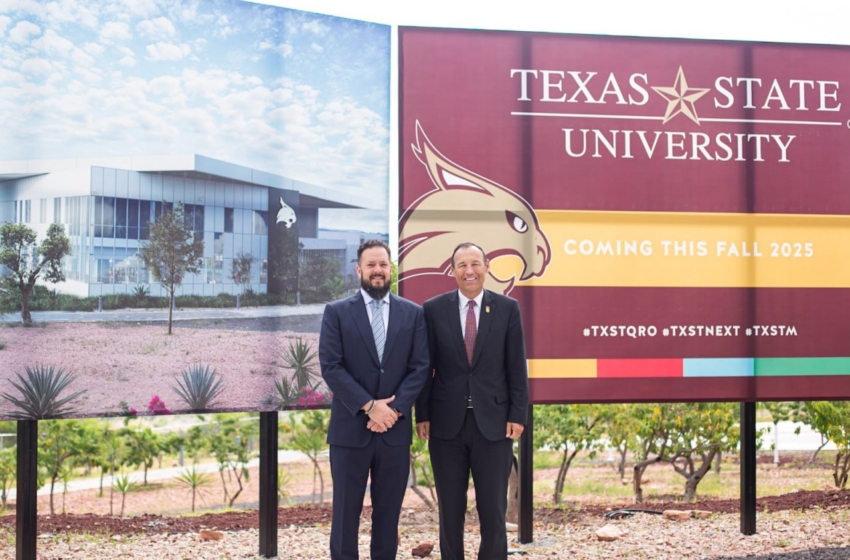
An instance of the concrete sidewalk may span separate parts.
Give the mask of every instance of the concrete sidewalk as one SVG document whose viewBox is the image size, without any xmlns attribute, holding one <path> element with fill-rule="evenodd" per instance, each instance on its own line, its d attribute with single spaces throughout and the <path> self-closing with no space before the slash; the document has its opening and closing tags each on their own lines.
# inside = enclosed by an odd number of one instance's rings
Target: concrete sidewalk
<svg viewBox="0 0 850 560">
<path fill-rule="evenodd" d="M 179 309 L 173 312 L 172 321 L 208 319 L 236 319 L 320 315 L 324 311 L 325 304 L 310 304 L 298 306 L 282 306 L 244 307 L 240 309 L 230 308 L 199 308 Z M 168 321 L 168 309 L 147 310 L 143 309 L 124 309 L 96 312 L 34 311 L 32 317 L 34 322 L 108 322 L 112 321 L 135 322 Z M 20 322 L 20 313 L 8 313 L 0 318 L 0 322 L 11 323 Z"/>
<path fill-rule="evenodd" d="M 175 478 L 187 469 L 191 469 L 191 465 L 187 464 L 183 467 L 175 467 L 159 469 L 148 469 L 147 481 L 167 480 Z M 100 476 L 72 479 L 68 484 L 68 492 L 96 489 L 100 488 Z M 279 450 L 278 459 L 279 464 L 307 461 L 307 456 L 300 452 L 291 450 Z M 207 473 L 214 473 L 219 471 L 218 463 L 213 462 L 205 462 L 197 465 L 198 472 Z M 129 480 L 141 484 L 145 475 L 142 471 L 128 473 Z M 50 491 L 49 481 L 39 490 L 37 495 L 48 495 Z M 53 494 L 60 494 L 64 491 L 62 481 L 57 481 Z M 103 480 L 104 488 L 110 488 L 113 479 L 109 476 L 105 476 Z M 248 463 L 249 468 L 259 465 L 259 459 L 255 458 Z M 12 500 L 16 499 L 16 490 L 12 488 L 7 499 Z"/>
</svg>

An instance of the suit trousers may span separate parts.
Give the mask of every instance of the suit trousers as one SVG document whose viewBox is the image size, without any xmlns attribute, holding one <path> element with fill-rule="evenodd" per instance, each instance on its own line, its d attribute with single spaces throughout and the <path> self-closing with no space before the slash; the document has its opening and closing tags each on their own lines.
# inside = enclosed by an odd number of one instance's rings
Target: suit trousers
<svg viewBox="0 0 850 560">
<path fill-rule="evenodd" d="M 512 463 L 513 441 L 508 438 L 497 441 L 490 441 L 483 436 L 478 427 L 473 410 L 468 408 L 460 434 L 453 439 L 445 440 L 431 437 L 429 446 L 439 506 L 440 528 L 440 552 L 442 560 L 464 560 L 463 537 L 470 471 L 475 489 L 476 506 L 480 522 L 481 541 L 477 560 L 505 560 L 507 556 L 507 538 L 505 520 L 507 504 L 507 489 Z"/>
<path fill-rule="evenodd" d="M 370 496 L 373 509 L 372 515 L 371 560 L 394 560 L 397 554 L 399 517 L 409 478 L 410 466 L 410 445 L 388 446 L 379 435 L 373 435 L 369 444 L 361 448 L 330 445 L 330 462 L 333 485 L 333 504 L 330 548 L 332 560 L 358 560 L 358 539 L 360 520 L 368 478 L 371 474 Z"/>
</svg>

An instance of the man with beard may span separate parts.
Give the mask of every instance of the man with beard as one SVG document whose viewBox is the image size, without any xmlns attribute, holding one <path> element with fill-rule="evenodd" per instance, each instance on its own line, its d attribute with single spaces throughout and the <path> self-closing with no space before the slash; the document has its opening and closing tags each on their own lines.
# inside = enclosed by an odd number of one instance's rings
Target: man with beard
<svg viewBox="0 0 850 560">
<path fill-rule="evenodd" d="M 371 240 L 363 243 L 358 250 L 357 273 L 361 280 L 361 289 L 353 296 L 328 304 L 325 309 L 320 334 L 319 353 L 322 375 L 333 395 L 328 438 L 333 489 L 333 505 L 330 550 L 332 560 L 357 560 L 359 523 L 368 479 L 371 475 L 372 528 L 370 557 L 374 560 L 396 559 L 398 540 L 398 521 L 408 479 L 410 448 L 412 440 L 411 409 L 428 376 L 429 354 L 424 313 L 420 306 L 390 293 L 392 267 L 389 247 L 381 241 Z"/>
</svg>

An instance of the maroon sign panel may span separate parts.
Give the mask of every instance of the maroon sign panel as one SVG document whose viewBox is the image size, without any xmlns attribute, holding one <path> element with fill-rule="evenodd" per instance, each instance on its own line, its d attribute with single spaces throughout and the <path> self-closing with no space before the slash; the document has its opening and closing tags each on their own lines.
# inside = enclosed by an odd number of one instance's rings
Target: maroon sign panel
<svg viewBox="0 0 850 560">
<path fill-rule="evenodd" d="M 846 47 L 411 28 L 399 29 L 400 90 L 400 175 L 399 274 L 401 294 L 418 302 L 456 287 L 449 273 L 452 248 L 467 240 L 482 245 L 491 263 L 486 288 L 518 299 L 523 313 L 533 402 L 834 399 L 850 397 L 850 89 L 850 50 Z"/>
</svg>

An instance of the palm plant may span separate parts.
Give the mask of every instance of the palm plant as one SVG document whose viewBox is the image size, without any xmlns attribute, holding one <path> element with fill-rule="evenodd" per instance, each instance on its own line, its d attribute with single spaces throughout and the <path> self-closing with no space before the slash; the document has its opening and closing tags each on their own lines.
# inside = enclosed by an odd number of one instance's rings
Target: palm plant
<svg viewBox="0 0 850 560">
<path fill-rule="evenodd" d="M 61 368 L 57 370 L 54 366 L 38 365 L 32 368 L 25 367 L 26 377 L 16 372 L 19 384 L 12 380 L 9 382 L 22 394 L 21 399 L 7 393 L 0 394 L 2 398 L 12 403 L 18 410 L 10 412 L 9 416 L 15 419 L 24 420 L 55 418 L 72 414 L 77 410 L 68 404 L 87 391 L 81 390 L 60 398 L 61 394 L 77 376 L 66 372 Z"/>
<path fill-rule="evenodd" d="M 120 515 L 123 518 L 124 512 L 126 495 L 136 489 L 137 483 L 130 480 L 129 475 L 123 474 L 115 478 L 113 484 L 114 488 L 122 495 Z"/>
<path fill-rule="evenodd" d="M 280 506 L 283 501 L 290 499 L 290 493 L 287 488 L 292 482 L 292 477 L 282 466 L 278 466 L 277 475 L 278 506 Z"/>
<path fill-rule="evenodd" d="M 181 370 L 182 379 L 177 378 L 177 386 L 172 389 L 193 410 L 207 410 L 215 398 L 223 392 L 222 379 L 215 369 L 210 372 L 210 366 L 192 365 L 188 370 Z"/>
<path fill-rule="evenodd" d="M 312 345 L 299 337 L 294 340 L 290 340 L 287 348 L 282 357 L 285 368 L 293 370 L 292 378 L 299 393 L 305 388 L 314 388 L 314 380 L 317 380 L 318 374 L 314 360 L 318 353 L 312 349 Z"/>
<path fill-rule="evenodd" d="M 196 496 L 203 496 L 206 492 L 205 486 L 211 482 L 211 475 L 202 472 L 197 469 L 197 466 L 194 466 L 190 469 L 183 469 L 180 474 L 176 477 L 177 482 L 185 486 L 192 495 L 192 512 L 195 511 Z"/>
</svg>

